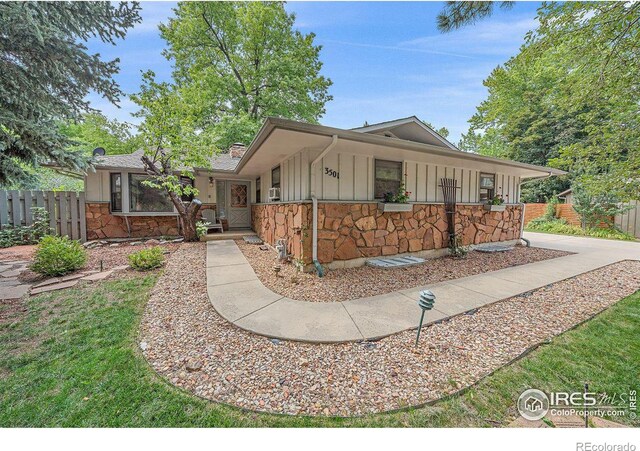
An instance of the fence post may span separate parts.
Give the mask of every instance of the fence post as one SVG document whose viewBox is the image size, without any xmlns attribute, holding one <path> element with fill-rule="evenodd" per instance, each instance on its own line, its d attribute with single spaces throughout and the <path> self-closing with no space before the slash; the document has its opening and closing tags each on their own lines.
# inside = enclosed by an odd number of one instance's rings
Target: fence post
<svg viewBox="0 0 640 451">
<path fill-rule="evenodd" d="M 86 222 L 85 199 L 85 193 L 80 191 L 79 198 L 79 210 L 80 232 L 80 240 L 83 242 L 87 241 L 86 226 Z"/>
<path fill-rule="evenodd" d="M 25 220 L 25 225 L 29 226 L 33 223 L 32 206 L 33 201 L 32 194 L 31 190 L 22 191 L 24 200 Z"/>
<path fill-rule="evenodd" d="M 68 227 L 67 214 L 68 208 L 67 197 L 65 192 L 58 192 L 59 202 L 59 207 L 60 229 L 60 235 L 62 236 L 69 235 L 68 231 Z"/>
<path fill-rule="evenodd" d="M 0 191 L 0 227 L 5 226 L 9 224 L 8 215 L 8 208 L 7 191 Z"/>
<path fill-rule="evenodd" d="M 79 240 L 79 234 L 78 211 L 78 204 L 77 197 L 75 192 L 69 192 L 69 206 L 70 210 L 71 224 L 70 237 L 75 240 Z"/>
<path fill-rule="evenodd" d="M 11 195 L 12 209 L 11 207 L 12 215 L 12 223 L 14 227 L 22 225 L 21 211 L 20 200 L 20 192 L 15 190 L 10 191 Z"/>
<path fill-rule="evenodd" d="M 47 203 L 48 201 L 47 209 L 49 213 L 49 217 L 50 225 L 51 230 L 54 235 L 58 235 L 57 218 L 57 214 L 56 201 L 55 192 L 50 191 L 45 194 L 47 194 Z"/>
</svg>

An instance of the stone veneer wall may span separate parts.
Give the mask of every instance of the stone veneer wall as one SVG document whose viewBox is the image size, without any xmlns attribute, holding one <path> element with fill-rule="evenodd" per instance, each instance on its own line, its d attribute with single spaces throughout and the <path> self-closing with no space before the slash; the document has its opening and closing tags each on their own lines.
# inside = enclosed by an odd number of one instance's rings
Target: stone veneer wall
<svg viewBox="0 0 640 451">
<path fill-rule="evenodd" d="M 268 244 L 275 246 L 279 239 L 286 239 L 289 254 L 295 259 L 305 264 L 311 263 L 311 232 L 310 227 L 312 223 L 312 207 L 310 203 L 287 203 L 277 204 L 252 204 L 252 229 Z"/>
<path fill-rule="evenodd" d="M 110 204 L 106 202 L 85 203 L 85 210 L 87 234 L 87 240 L 118 238 L 134 238 L 168 236 L 176 236 L 180 234 L 177 216 L 128 216 L 127 219 L 129 223 L 130 233 L 124 216 L 111 214 L 110 209 Z M 208 204 L 203 206 L 202 209 L 211 208 L 215 209 L 215 205 Z"/>
<path fill-rule="evenodd" d="M 366 258 L 445 248 L 448 244 L 447 222 L 443 204 L 413 204 L 413 210 L 409 212 L 381 212 L 375 203 L 342 204 L 336 203 L 320 203 L 318 214 L 318 258 L 321 263 L 330 263 L 335 260 L 348 260 L 358 258 Z M 463 245 L 477 244 L 510 240 L 519 238 L 520 228 L 521 206 L 507 206 L 504 212 L 493 212 L 485 211 L 482 205 L 458 205 L 456 212 L 456 232 L 461 235 Z"/>
<path fill-rule="evenodd" d="M 375 257 L 446 248 L 448 244 L 447 223 L 443 204 L 414 204 L 411 212 L 381 212 L 375 203 L 322 203 L 318 204 L 318 260 L 324 264 L 336 261 Z M 252 206 L 252 223 L 254 231 L 266 242 L 274 246 L 279 238 L 288 238 L 288 251 L 294 258 L 307 264 L 311 263 L 311 240 L 312 204 L 292 203 L 288 204 L 261 204 Z M 462 245 L 468 245 L 511 240 L 520 238 L 521 207 L 517 205 L 508 205 L 504 212 L 486 212 L 482 205 L 458 205 L 456 213 L 456 229 L 462 240 Z"/>
</svg>

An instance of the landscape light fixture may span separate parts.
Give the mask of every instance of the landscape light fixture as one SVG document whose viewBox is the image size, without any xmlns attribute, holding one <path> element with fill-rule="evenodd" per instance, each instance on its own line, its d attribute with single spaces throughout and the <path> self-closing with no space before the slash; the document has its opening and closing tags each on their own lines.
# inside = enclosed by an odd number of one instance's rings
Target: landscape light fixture
<svg viewBox="0 0 640 451">
<path fill-rule="evenodd" d="M 418 305 L 422 310 L 421 317 L 417 333 L 416 341 L 415 345 L 417 348 L 420 335 L 424 317 L 425 313 L 433 308 L 435 301 L 435 295 L 429 290 L 420 291 L 420 296 L 418 300 Z"/>
</svg>

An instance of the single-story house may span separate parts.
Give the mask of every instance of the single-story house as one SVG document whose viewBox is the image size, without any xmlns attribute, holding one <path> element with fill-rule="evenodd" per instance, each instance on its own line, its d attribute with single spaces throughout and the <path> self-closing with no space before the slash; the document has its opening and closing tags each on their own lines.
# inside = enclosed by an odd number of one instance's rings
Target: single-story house
<svg viewBox="0 0 640 451">
<path fill-rule="evenodd" d="M 267 118 L 248 148 L 236 145 L 227 153 L 213 156 L 210 168 L 194 168 L 194 185 L 205 208 L 213 208 L 230 229 L 252 229 L 271 246 L 284 239 L 291 258 L 307 267 L 314 262 L 335 267 L 362 264 L 366 258 L 411 253 L 424 254 L 448 247 L 447 219 L 441 185 L 443 179 L 455 180 L 456 232 L 463 245 L 515 240 L 521 237 L 523 208 L 519 202 L 521 182 L 565 173 L 560 170 L 462 152 L 415 116 L 348 130 L 278 118 Z M 143 185 L 145 177 L 139 151 L 129 155 L 108 155 L 100 157 L 94 171 L 85 175 L 88 239 L 179 234 L 176 214 L 170 201 L 161 192 Z M 382 204 L 386 193 L 396 193 L 404 185 L 410 205 Z M 505 207 L 490 208 L 486 204 L 495 196 L 502 196 Z"/>
</svg>

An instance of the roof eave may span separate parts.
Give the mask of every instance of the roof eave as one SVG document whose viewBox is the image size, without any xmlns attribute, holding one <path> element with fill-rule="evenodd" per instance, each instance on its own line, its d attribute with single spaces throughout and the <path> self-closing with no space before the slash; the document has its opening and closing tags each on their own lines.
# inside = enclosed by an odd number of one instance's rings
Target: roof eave
<svg viewBox="0 0 640 451">
<path fill-rule="evenodd" d="M 235 170 L 239 172 L 246 163 L 257 150 L 273 129 L 278 128 L 293 131 L 304 132 L 329 136 L 338 135 L 339 138 L 355 141 L 401 148 L 414 151 L 426 151 L 443 156 L 458 158 L 531 170 L 556 176 L 568 174 L 567 172 L 557 169 L 540 166 L 465 152 L 455 149 L 450 149 L 432 145 L 352 131 L 325 126 L 294 121 L 287 119 L 270 117 L 265 120 L 263 125 Z"/>
</svg>

